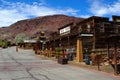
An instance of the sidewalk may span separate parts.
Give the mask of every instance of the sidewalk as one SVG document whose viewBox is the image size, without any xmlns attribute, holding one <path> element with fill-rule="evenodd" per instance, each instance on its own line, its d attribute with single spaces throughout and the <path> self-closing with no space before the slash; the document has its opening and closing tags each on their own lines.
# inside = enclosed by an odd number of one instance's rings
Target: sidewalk
<svg viewBox="0 0 120 80">
<path fill-rule="evenodd" d="M 74 65 L 80 67 L 91 69 L 99 71 L 101 71 L 109 73 L 114 74 L 114 69 L 109 65 L 103 65 L 99 66 L 99 70 L 97 65 L 87 65 L 83 62 L 79 63 L 77 63 L 74 61 L 69 61 L 70 66 L 71 65 Z"/>
<path fill-rule="evenodd" d="M 68 61 L 68 64 L 66 65 L 70 65 L 80 67 L 86 69 L 92 70 L 93 72 L 93 70 L 98 72 L 102 72 L 112 75 L 114 75 L 114 70 L 111 65 L 103 65 L 99 67 L 100 70 L 98 70 L 98 67 L 97 65 L 87 65 L 83 62 L 79 63 L 77 63 L 74 61 Z M 38 55 L 36 56 L 40 57 L 51 60 L 57 61 L 58 60 L 53 57 L 47 57 L 42 55 Z M 116 75 L 119 77 L 120 77 L 120 74 Z"/>
</svg>

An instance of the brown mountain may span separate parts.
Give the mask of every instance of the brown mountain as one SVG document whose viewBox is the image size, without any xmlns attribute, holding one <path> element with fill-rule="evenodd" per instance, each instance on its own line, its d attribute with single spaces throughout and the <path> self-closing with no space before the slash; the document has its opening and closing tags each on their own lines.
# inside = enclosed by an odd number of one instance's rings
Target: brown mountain
<svg viewBox="0 0 120 80">
<path fill-rule="evenodd" d="M 28 19 L 19 21 L 7 27 L 4 27 L 0 28 L 0 35 L 1 33 L 3 37 L 8 39 L 12 39 L 13 40 L 17 34 L 23 33 L 30 37 L 31 38 L 38 36 L 38 34 L 40 31 L 44 31 L 46 34 L 47 35 L 48 35 L 52 32 L 57 31 L 57 29 L 68 24 L 72 22 L 78 22 L 84 19 L 80 18 L 78 18 L 70 16 L 62 15 L 52 15 L 50 16 L 45 16 L 39 17 L 32 19 Z"/>
</svg>

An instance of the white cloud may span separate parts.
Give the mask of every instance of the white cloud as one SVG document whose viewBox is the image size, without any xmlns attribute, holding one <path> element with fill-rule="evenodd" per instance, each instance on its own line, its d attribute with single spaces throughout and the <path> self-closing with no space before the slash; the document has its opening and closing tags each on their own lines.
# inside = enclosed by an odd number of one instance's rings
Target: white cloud
<svg viewBox="0 0 120 80">
<path fill-rule="evenodd" d="M 23 3 L 19 2 L 15 3 L 8 2 L 4 0 L 0 0 L 2 4 L 0 6 L 0 27 L 5 26 L 7 26 L 19 20 L 30 18 L 30 16 L 35 17 L 48 15 L 59 14 L 74 15 L 76 15 L 78 11 L 79 10 L 75 10 L 71 8 L 54 8 L 50 7 L 45 4 L 44 0 L 38 3 L 39 2 L 33 2 L 33 4 L 29 5 L 31 4 Z"/>
<path fill-rule="evenodd" d="M 84 18 L 88 18 L 92 15 L 79 15 L 79 17 Z"/>
<path fill-rule="evenodd" d="M 94 0 L 92 4 L 90 10 L 92 14 L 93 12 L 93 14 L 98 16 L 109 15 L 114 15 L 112 14 L 117 15 L 119 15 L 120 13 L 120 8 L 119 10 L 120 6 L 120 0 L 117 1 L 110 4 L 107 4 L 103 2 L 100 2 L 100 0 L 98 1 L 99 0 Z"/>
</svg>

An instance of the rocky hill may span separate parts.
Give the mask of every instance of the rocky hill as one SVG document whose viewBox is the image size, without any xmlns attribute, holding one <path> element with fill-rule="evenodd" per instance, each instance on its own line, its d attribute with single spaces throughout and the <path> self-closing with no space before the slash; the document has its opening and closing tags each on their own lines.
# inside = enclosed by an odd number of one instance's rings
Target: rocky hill
<svg viewBox="0 0 120 80">
<path fill-rule="evenodd" d="M 38 36 L 38 34 L 40 31 L 44 31 L 46 34 L 47 35 L 48 35 L 52 32 L 57 31 L 57 29 L 63 26 L 72 22 L 78 22 L 84 19 L 80 18 L 78 18 L 70 16 L 62 15 L 52 15 L 50 16 L 45 16 L 39 17 L 32 19 L 28 19 L 19 21 L 7 27 L 4 27 L 0 28 L 0 34 L 1 34 L 3 38 L 5 38 L 13 40 L 17 34 L 23 33 L 30 37 L 31 38 Z"/>
</svg>

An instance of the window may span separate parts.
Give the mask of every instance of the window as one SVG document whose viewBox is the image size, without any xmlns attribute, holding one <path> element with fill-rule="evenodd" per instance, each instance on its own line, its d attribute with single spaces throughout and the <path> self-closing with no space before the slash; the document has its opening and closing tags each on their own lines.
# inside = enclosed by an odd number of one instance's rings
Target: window
<svg viewBox="0 0 120 80">
<path fill-rule="evenodd" d="M 120 33 L 120 25 L 116 25 L 114 30 L 116 34 L 117 33 Z"/>
<path fill-rule="evenodd" d="M 102 22 L 100 25 L 100 32 L 104 32 L 105 31 L 104 28 L 104 24 Z"/>
<path fill-rule="evenodd" d="M 82 26 L 79 27 L 79 32 L 82 32 Z"/>
<path fill-rule="evenodd" d="M 90 32 L 91 31 L 90 28 L 91 27 L 89 23 L 87 26 L 87 32 Z"/>
<path fill-rule="evenodd" d="M 118 33 L 120 33 L 120 24 L 118 27 Z"/>
<path fill-rule="evenodd" d="M 115 33 L 118 33 L 118 25 L 114 26 L 115 28 L 114 29 Z"/>
</svg>

